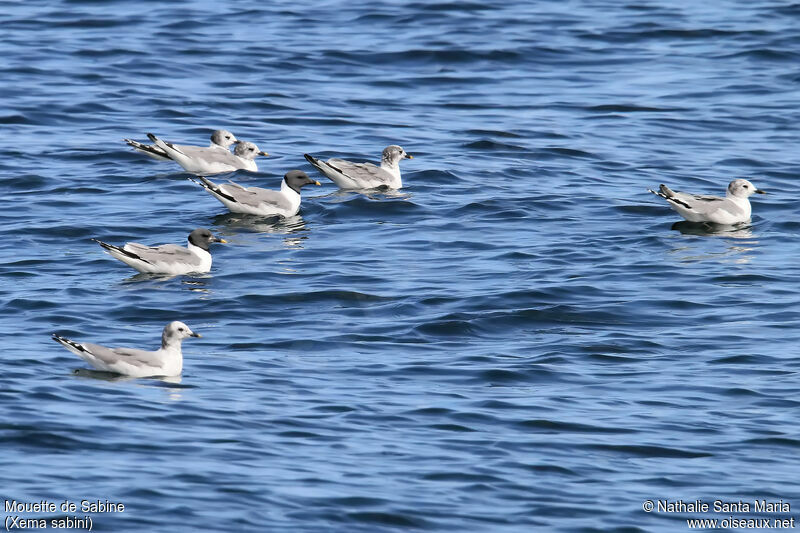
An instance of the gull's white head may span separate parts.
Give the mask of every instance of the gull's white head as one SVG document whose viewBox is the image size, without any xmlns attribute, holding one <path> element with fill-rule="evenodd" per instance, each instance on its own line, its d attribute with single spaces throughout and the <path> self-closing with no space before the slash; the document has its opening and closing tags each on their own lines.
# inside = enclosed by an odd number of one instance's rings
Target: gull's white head
<svg viewBox="0 0 800 533">
<path fill-rule="evenodd" d="M 183 339 L 190 337 L 201 337 L 201 335 L 192 331 L 187 325 L 179 321 L 173 321 L 165 326 L 162 335 L 162 348 L 176 343 L 180 344 Z"/>
<path fill-rule="evenodd" d="M 211 142 L 224 148 L 229 148 L 232 144 L 236 144 L 240 143 L 232 133 L 226 130 L 217 130 L 212 133 L 211 138 Z"/>
<path fill-rule="evenodd" d="M 396 167 L 401 159 L 413 159 L 413 156 L 407 154 L 401 146 L 395 145 L 390 145 L 383 150 L 382 157 L 382 163 L 389 165 L 391 167 Z"/>
<path fill-rule="evenodd" d="M 253 143 L 245 141 L 240 141 L 234 149 L 234 155 L 235 155 L 244 159 L 254 159 L 258 156 L 268 156 L 269 154 L 265 152 L 259 150 L 259 148 Z"/>
<path fill-rule="evenodd" d="M 766 194 L 765 191 L 758 189 L 749 181 L 745 179 L 737 179 L 730 182 L 727 191 L 728 196 L 739 198 L 746 198 L 755 193 L 762 194 Z"/>
</svg>

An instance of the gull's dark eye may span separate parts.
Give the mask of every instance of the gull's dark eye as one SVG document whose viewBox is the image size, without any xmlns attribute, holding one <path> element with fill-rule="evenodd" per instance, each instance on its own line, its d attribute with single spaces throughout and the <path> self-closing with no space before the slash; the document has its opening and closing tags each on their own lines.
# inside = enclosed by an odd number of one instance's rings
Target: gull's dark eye
<svg viewBox="0 0 800 533">
<path fill-rule="evenodd" d="M 181 327 L 179 328 L 178 329 L 179 332 L 183 332 L 184 330 L 185 329 Z"/>
<path fill-rule="evenodd" d="M 743 185 L 743 188 L 749 188 L 749 186 L 747 185 Z"/>
<path fill-rule="evenodd" d="M 230 140 L 231 137 L 229 136 L 224 137 L 228 140 Z"/>
<path fill-rule="evenodd" d="M 249 148 L 250 151 L 254 151 L 256 149 L 252 148 Z"/>
</svg>

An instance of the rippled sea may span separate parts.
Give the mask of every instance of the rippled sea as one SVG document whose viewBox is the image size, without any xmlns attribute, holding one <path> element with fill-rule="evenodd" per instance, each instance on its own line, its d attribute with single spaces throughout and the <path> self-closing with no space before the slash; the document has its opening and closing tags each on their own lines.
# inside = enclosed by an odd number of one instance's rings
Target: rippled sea
<svg viewBox="0 0 800 533">
<path fill-rule="evenodd" d="M 10 0 L 1 13 L 0 275 L 2 355 L 0 382 L 0 476 L 5 500 L 78 503 L 77 512 L 5 512 L 2 518 L 91 518 L 97 531 L 685 531 L 688 518 L 792 518 L 800 507 L 800 396 L 798 148 L 800 137 L 800 4 L 765 0 L 716 2 L 577 0 L 482 2 L 292 2 L 228 3 L 194 0 L 167 3 Z M 177 165 L 148 160 L 121 142 L 126 137 L 146 141 L 146 131 L 181 144 L 203 144 L 220 127 L 269 151 L 256 172 L 221 176 L 248 185 L 277 188 L 285 171 L 299 167 L 324 182 L 305 190 L 300 216 L 286 220 L 233 215 L 189 180 Z M 120 380 L 85 372 L 86 364 L 50 340 L 50 333 L 108 345 L 156 348 L 164 323 L 181 319 L 204 337 L 185 341 L 181 380 Z M 212 249 L 215 262 L 209 275 L 148 279 L 111 258 L 89 239 L 181 244 L 195 227 L 207 227 L 230 242 Z M 686 223 L 648 190 L 662 183 L 690 192 L 723 194 L 729 180 L 745 176 L 769 194 L 755 198 L 751 226 L 717 234 Z M 312 170 L 301 154 L 376 161 L 385 145 L 397 143 L 415 156 L 402 164 L 405 188 L 397 192 L 343 192 Z M 750 512 L 645 512 L 646 500 L 751 502 Z M 81 500 L 124 504 L 123 512 L 80 512 Z M 755 512 L 754 500 L 789 502 L 791 512 Z"/>
</svg>

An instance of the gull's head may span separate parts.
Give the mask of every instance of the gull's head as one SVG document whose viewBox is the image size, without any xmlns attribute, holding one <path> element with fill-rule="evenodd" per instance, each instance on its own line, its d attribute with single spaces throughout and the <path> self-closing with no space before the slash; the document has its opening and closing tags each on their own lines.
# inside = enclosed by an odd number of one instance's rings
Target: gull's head
<svg viewBox="0 0 800 533">
<path fill-rule="evenodd" d="M 413 159 L 413 156 L 407 154 L 405 150 L 401 146 L 395 145 L 390 145 L 383 150 L 382 157 L 382 162 L 387 164 L 391 166 L 396 166 L 400 160 L 405 159 Z"/>
<path fill-rule="evenodd" d="M 227 243 L 224 239 L 214 236 L 208 229 L 202 228 L 198 228 L 191 232 L 188 237 L 188 242 L 192 245 L 208 251 L 210 243 Z"/>
<path fill-rule="evenodd" d="M 230 145 L 240 143 L 232 133 L 226 130 L 217 130 L 212 133 L 211 138 L 211 142 L 222 147 L 227 149 Z"/>
<path fill-rule="evenodd" d="M 765 191 L 758 189 L 749 181 L 745 179 L 737 179 L 730 182 L 727 191 L 727 195 L 729 196 L 741 198 L 746 198 L 755 193 L 762 194 L 766 194 Z"/>
<path fill-rule="evenodd" d="M 234 149 L 234 154 L 239 157 L 250 160 L 254 159 L 258 156 L 268 156 L 269 154 L 265 152 L 259 150 L 259 148 L 253 143 L 245 141 L 240 141 Z"/>
<path fill-rule="evenodd" d="M 287 185 L 299 194 L 302 187 L 306 185 L 321 185 L 320 182 L 312 179 L 303 171 L 299 170 L 292 170 L 285 174 L 284 179 Z"/>
<path fill-rule="evenodd" d="M 178 321 L 173 321 L 166 325 L 162 334 L 162 346 L 166 346 L 182 340 L 189 337 L 201 337 L 201 335 L 192 331 L 185 323 Z"/>
</svg>

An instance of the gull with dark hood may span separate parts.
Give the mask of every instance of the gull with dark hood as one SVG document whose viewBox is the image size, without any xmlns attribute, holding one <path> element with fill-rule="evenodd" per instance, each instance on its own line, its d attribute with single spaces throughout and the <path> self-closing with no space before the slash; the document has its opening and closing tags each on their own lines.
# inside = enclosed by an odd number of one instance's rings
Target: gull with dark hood
<svg viewBox="0 0 800 533">
<path fill-rule="evenodd" d="M 189 178 L 192 181 L 200 185 L 210 194 L 228 208 L 231 212 L 267 216 L 277 215 L 285 217 L 289 217 L 298 213 L 301 201 L 301 188 L 306 185 L 321 185 L 318 181 L 311 179 L 305 172 L 298 170 L 292 170 L 285 175 L 279 191 L 253 187 L 245 187 L 233 182 L 217 184 L 204 177 L 199 177 L 199 181 Z"/>
<path fill-rule="evenodd" d="M 205 273 L 210 271 L 212 260 L 208 247 L 213 243 L 226 243 L 224 239 L 216 237 L 207 229 L 199 228 L 189 233 L 187 248 L 174 244 L 166 244 L 154 247 L 131 242 L 121 247 L 92 238 L 113 257 L 142 273 L 176 275 L 194 273 Z"/>
</svg>

